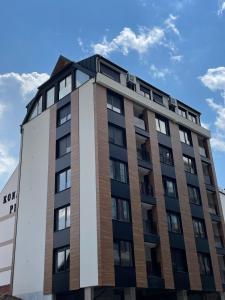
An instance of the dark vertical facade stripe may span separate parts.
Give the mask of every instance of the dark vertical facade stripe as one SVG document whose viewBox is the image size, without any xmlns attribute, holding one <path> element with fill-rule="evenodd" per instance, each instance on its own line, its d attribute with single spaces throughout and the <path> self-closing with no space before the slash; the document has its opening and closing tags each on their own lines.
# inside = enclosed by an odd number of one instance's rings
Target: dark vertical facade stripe
<svg viewBox="0 0 225 300">
<path fill-rule="evenodd" d="M 55 147 L 56 139 L 56 104 L 50 108 L 50 116 L 49 149 L 49 155 L 48 178 L 47 206 L 46 223 L 46 233 L 45 256 L 45 260 L 44 283 L 44 294 L 52 294 L 52 285 L 53 263 L 53 242 L 54 220 L 54 208 L 55 186 L 55 159 L 56 155 L 55 151 L 56 151 Z"/>
<path fill-rule="evenodd" d="M 95 123 L 96 147 L 96 179 L 97 219 L 98 256 L 99 286 L 114 286 L 115 284 L 114 266 L 113 245 L 112 220 L 111 188 L 110 182 L 109 161 L 108 127 L 107 112 L 107 93 L 106 89 L 96 84 L 94 87 Z"/>
<path fill-rule="evenodd" d="M 139 176 L 138 171 L 137 154 L 136 143 L 134 123 L 133 104 L 130 100 L 124 99 L 125 114 L 126 132 L 127 143 L 128 165 L 129 178 L 130 190 L 130 197 L 132 217 L 133 238 L 134 248 L 134 254 L 136 273 L 136 286 L 139 287 L 145 288 L 148 286 L 147 281 L 146 260 L 145 256 L 144 239 L 143 233 L 142 212 L 141 201 L 140 197 Z"/>
<path fill-rule="evenodd" d="M 164 189 L 162 179 L 159 151 L 158 141 L 156 128 L 155 121 L 155 114 L 149 110 L 147 113 L 148 127 L 150 135 L 150 155 L 152 164 L 153 172 L 153 182 L 155 194 L 156 202 L 157 221 L 158 227 L 158 232 L 160 236 L 160 246 L 161 266 L 163 277 L 165 281 L 165 288 L 171 289 L 175 287 L 174 286 L 173 274 L 171 256 L 169 239 L 168 230 L 167 218 L 165 204 L 164 193 Z"/>
<path fill-rule="evenodd" d="M 200 194 L 201 192 L 202 205 L 204 213 L 204 217 L 209 245 L 211 258 L 214 277 L 216 288 L 218 291 L 222 291 L 222 286 L 220 272 L 219 268 L 218 259 L 215 246 L 214 236 L 211 218 L 209 212 L 208 202 L 203 171 L 202 166 L 201 158 L 199 152 L 198 138 L 196 134 L 192 132 L 192 139 L 195 155 L 196 168 L 197 170 L 199 182 Z M 214 179 L 215 181 L 215 176 Z"/>
<path fill-rule="evenodd" d="M 174 123 L 170 121 L 170 129 L 172 146 L 174 161 L 176 177 L 180 209 L 183 228 L 183 232 L 185 245 L 187 262 L 189 274 L 190 286 L 191 290 L 201 290 L 202 288 L 198 259 L 195 240 L 191 213 L 188 192 L 185 173 L 184 169 L 183 156 L 179 134 L 179 127 Z"/>
<path fill-rule="evenodd" d="M 79 139 L 79 89 L 78 89 L 71 93 L 71 193 L 70 197 L 71 215 L 70 238 L 70 290 L 75 290 L 80 288 L 80 225 L 80 176 Z"/>
</svg>

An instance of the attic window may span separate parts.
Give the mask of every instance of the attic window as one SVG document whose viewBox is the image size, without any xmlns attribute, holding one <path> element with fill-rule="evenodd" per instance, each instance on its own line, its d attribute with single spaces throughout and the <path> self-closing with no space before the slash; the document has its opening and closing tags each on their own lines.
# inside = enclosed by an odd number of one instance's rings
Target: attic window
<svg viewBox="0 0 225 300">
<path fill-rule="evenodd" d="M 47 108 L 54 104 L 55 100 L 55 88 L 53 87 L 47 91 L 46 102 L 46 108 Z"/>
<path fill-rule="evenodd" d="M 62 80 L 59 84 L 59 100 L 66 96 L 68 94 L 72 91 L 72 76 L 70 75 L 68 76 Z"/>
<path fill-rule="evenodd" d="M 30 116 L 30 120 L 34 118 L 40 114 L 41 114 L 42 110 L 42 95 L 35 104 L 35 105 Z"/>
<path fill-rule="evenodd" d="M 85 73 L 79 70 L 76 70 L 76 88 L 77 88 L 90 79 L 89 75 L 88 75 Z"/>
<path fill-rule="evenodd" d="M 105 75 L 118 82 L 120 82 L 120 73 L 118 72 L 106 65 L 101 63 L 100 66 L 100 72 Z"/>
<path fill-rule="evenodd" d="M 157 93 L 153 92 L 153 101 L 163 105 L 163 97 Z"/>
</svg>

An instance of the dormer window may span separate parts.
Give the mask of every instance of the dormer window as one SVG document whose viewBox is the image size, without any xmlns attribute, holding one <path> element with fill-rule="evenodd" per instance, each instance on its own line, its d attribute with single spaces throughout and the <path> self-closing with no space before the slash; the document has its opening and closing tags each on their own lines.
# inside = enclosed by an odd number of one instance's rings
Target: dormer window
<svg viewBox="0 0 225 300">
<path fill-rule="evenodd" d="M 151 98 L 150 93 L 151 95 L 150 89 L 149 89 L 142 85 L 140 85 L 140 94 L 149 99 Z"/>
<path fill-rule="evenodd" d="M 53 87 L 47 91 L 46 100 L 46 108 L 47 108 L 53 105 L 55 101 L 55 88 Z"/>
<path fill-rule="evenodd" d="M 197 124 L 197 116 L 189 112 L 188 117 L 189 120 L 196 124 Z"/>
<path fill-rule="evenodd" d="M 34 118 L 40 114 L 41 114 L 42 110 L 42 96 L 41 96 L 36 103 L 34 107 L 30 116 L 30 120 Z"/>
<path fill-rule="evenodd" d="M 157 93 L 153 92 L 153 101 L 158 103 L 162 105 L 163 105 L 163 99 L 162 95 L 160 95 Z"/>
<path fill-rule="evenodd" d="M 59 84 L 59 100 L 66 96 L 68 94 L 72 91 L 72 76 L 70 75 L 68 76 L 62 80 Z"/>
<path fill-rule="evenodd" d="M 177 111 L 179 115 L 185 118 L 187 118 L 187 111 L 181 107 L 178 106 L 178 107 Z"/>
<path fill-rule="evenodd" d="M 105 75 L 118 82 L 120 82 L 120 73 L 117 71 L 104 64 L 101 63 L 100 66 L 100 72 Z"/>
</svg>

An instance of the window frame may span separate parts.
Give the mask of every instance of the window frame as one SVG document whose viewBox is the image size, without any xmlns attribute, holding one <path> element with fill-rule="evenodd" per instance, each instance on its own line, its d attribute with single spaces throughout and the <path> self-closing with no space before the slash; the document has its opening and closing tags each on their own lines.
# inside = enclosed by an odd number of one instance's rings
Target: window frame
<svg viewBox="0 0 225 300">
<path fill-rule="evenodd" d="M 129 184 L 128 165 L 126 162 L 125 162 L 112 158 L 110 158 L 110 179 L 126 184 Z M 118 172 L 122 171 L 121 170 L 121 165 L 119 167 L 118 164 L 121 164 L 124 166 L 124 175 L 125 181 L 123 181 L 118 178 L 119 177 L 122 178 L 121 174 L 118 176 Z"/>
<path fill-rule="evenodd" d="M 185 144 L 189 146 L 192 146 L 192 143 L 191 132 L 187 129 L 183 127 L 179 126 L 179 132 L 180 142 Z"/>
<path fill-rule="evenodd" d="M 158 115 L 155 116 L 156 131 L 157 131 L 165 135 L 169 136 L 170 134 L 169 125 L 168 120 L 165 119 Z M 163 127 L 165 127 L 165 133 L 164 130 L 162 128 L 162 124 L 164 124 Z"/>
<path fill-rule="evenodd" d="M 65 169 L 64 169 L 56 173 L 55 180 L 56 180 L 55 185 L 55 192 L 58 193 L 62 192 L 70 188 L 71 186 L 71 169 L 70 167 Z M 60 189 L 60 175 L 62 174 L 65 173 L 65 185 L 64 183 L 65 188 L 64 189 Z"/>
<path fill-rule="evenodd" d="M 170 233 L 177 234 L 181 234 L 183 233 L 182 226 L 181 218 L 179 214 L 173 212 L 167 211 L 167 216 L 168 230 Z M 173 221 L 174 217 L 176 219 L 176 223 L 178 227 L 178 229 L 176 230 L 173 224 L 176 224 Z"/>
<path fill-rule="evenodd" d="M 196 175 L 197 173 L 195 161 L 195 159 L 184 154 L 183 154 L 184 170 L 185 172 Z"/>
<path fill-rule="evenodd" d="M 65 206 L 64 206 L 56 209 L 55 212 L 55 230 L 56 232 L 59 231 L 69 228 L 70 228 L 71 214 L 71 209 L 70 204 Z M 60 215 L 59 217 L 60 211 L 61 210 L 65 210 L 64 218 L 63 222 L 64 224 L 62 228 L 60 228 L 59 223 Z M 68 224 L 69 222 L 69 226 Z"/>
<path fill-rule="evenodd" d="M 190 112 L 188 112 L 188 119 L 195 124 L 198 124 L 197 119 L 198 118 L 197 115 L 194 114 Z"/>
<path fill-rule="evenodd" d="M 57 127 L 59 127 L 66 123 L 67 122 L 71 120 L 71 103 L 68 103 L 58 109 L 57 112 Z M 66 108 L 67 113 L 63 119 L 65 118 L 66 120 L 62 123 L 59 121 L 61 120 L 60 117 L 60 111 L 61 113 L 63 109 L 65 110 Z"/>
<path fill-rule="evenodd" d="M 110 90 L 108 90 L 107 93 L 107 109 L 111 110 L 112 111 L 121 115 L 124 115 L 124 104 L 123 97 L 120 95 Z M 115 102 L 120 103 L 119 107 L 118 105 L 117 107 Z"/>
<path fill-rule="evenodd" d="M 67 75 L 63 78 L 63 79 L 59 81 L 58 86 L 58 100 L 60 100 L 64 98 L 66 96 L 72 92 L 72 75 L 71 73 Z M 67 90 L 67 85 L 68 87 L 68 91 L 62 95 L 60 95 L 60 91 L 62 94 L 62 90 L 64 90 L 64 91 Z M 61 84 L 64 82 L 65 84 L 63 89 L 61 88 Z M 69 85 L 67 82 L 69 77 L 70 81 Z"/>
<path fill-rule="evenodd" d="M 54 272 L 55 274 L 67 272 L 70 270 L 70 247 L 68 246 L 64 246 L 66 247 L 62 247 L 55 249 L 54 254 Z M 60 253 L 63 252 L 63 256 L 64 256 L 63 260 L 64 264 L 63 270 L 58 270 L 58 254 Z M 68 263 L 66 257 L 68 252 Z M 68 264 L 68 268 L 67 266 Z"/>
<path fill-rule="evenodd" d="M 100 62 L 100 73 L 119 83 L 121 82 L 120 77 L 121 72 L 120 74 L 120 72 L 116 70 L 112 67 L 104 63 Z"/>
<path fill-rule="evenodd" d="M 159 145 L 159 150 L 160 162 L 167 165 L 174 166 L 173 153 L 171 148 L 164 146 L 160 144 Z M 166 157 L 165 153 L 170 155 L 170 157 Z"/>
<path fill-rule="evenodd" d="M 173 269 L 174 272 L 179 273 L 187 273 L 188 271 L 187 260 L 185 250 L 176 248 L 172 248 L 171 251 L 171 257 Z M 181 261 L 181 257 L 182 259 L 182 266 L 177 263 Z"/>
<path fill-rule="evenodd" d="M 212 264 L 211 260 L 210 255 L 205 253 L 199 252 L 198 253 L 198 257 L 200 272 L 201 275 L 206 276 L 208 275 L 209 276 L 213 274 L 212 269 Z M 208 262 L 205 261 L 208 260 Z M 208 266 L 205 265 L 209 264 L 208 265 Z M 208 272 L 207 270 L 208 268 Z"/>
<path fill-rule="evenodd" d="M 131 241 L 123 240 L 114 240 L 113 246 L 114 252 L 114 264 L 115 266 L 124 267 L 133 267 L 134 265 L 133 245 Z M 123 259 L 122 257 L 122 253 L 121 249 L 122 247 L 122 243 L 125 244 L 129 245 L 129 263 L 125 263 L 124 257 Z M 116 263 L 115 254 L 115 248 L 117 248 L 117 251 L 116 256 L 118 256 L 118 263 Z"/>
<path fill-rule="evenodd" d="M 204 220 L 198 219 L 200 218 L 192 218 L 194 233 L 195 238 L 197 238 L 206 239 L 207 237 L 206 229 L 205 225 Z"/>
<path fill-rule="evenodd" d="M 53 105 L 54 105 L 56 101 L 55 96 L 55 86 L 53 86 L 47 90 L 46 93 L 46 109 L 47 109 Z M 53 97 L 52 95 L 53 99 L 53 103 L 51 102 L 48 106 L 48 99 L 49 101 L 48 96 L 51 90 L 52 92 L 53 90 Z M 52 100 L 51 98 L 50 100 Z"/>
<path fill-rule="evenodd" d="M 71 134 L 69 133 L 57 140 L 56 141 L 56 159 L 58 159 L 66 155 L 71 152 Z M 60 152 L 60 143 L 62 143 L 65 139 L 66 141 L 66 147 L 64 148 L 69 149 L 69 150 L 62 154 Z"/>
<path fill-rule="evenodd" d="M 188 188 L 188 194 L 190 203 L 195 205 L 199 205 L 203 204 L 201 202 L 201 197 L 199 188 L 188 184 L 187 186 Z M 195 194 L 198 196 L 196 197 L 191 197 L 196 195 L 193 194 Z M 196 199 L 197 201 L 194 200 L 193 202 L 193 199 Z M 192 192 L 195 191 L 197 192 Z"/>
<path fill-rule="evenodd" d="M 76 69 L 75 74 L 75 84 L 76 88 L 78 88 L 88 81 L 89 79 L 90 81 L 90 76 L 86 73 L 78 69 Z M 83 77 L 82 80 L 78 81 L 78 74 L 81 73 L 79 74 L 85 77 L 86 75 L 86 79 L 83 80 Z"/>
<path fill-rule="evenodd" d="M 178 193 L 177 189 L 176 180 L 173 179 L 168 177 L 163 176 L 163 180 L 164 192 L 166 197 L 174 198 L 178 198 Z M 168 194 L 167 182 L 169 182 L 167 181 L 172 182 L 173 186 L 174 193 L 172 194 L 174 195 Z"/>
<path fill-rule="evenodd" d="M 112 204 L 112 219 L 116 221 L 126 223 L 130 223 L 131 221 L 131 212 L 130 201 L 126 199 L 116 197 L 112 196 L 111 198 Z M 126 202 L 127 217 L 126 219 L 122 219 L 120 216 L 120 207 L 121 203 L 119 202 Z M 123 205 L 122 206 L 123 208 Z"/>
<path fill-rule="evenodd" d="M 124 128 L 118 126 L 111 123 L 108 123 L 108 129 L 109 143 L 112 144 L 113 144 L 122 148 L 126 148 L 127 144 L 126 146 L 126 133 Z M 116 143 L 117 138 L 116 136 L 116 132 L 121 132 L 122 136 L 122 140 L 123 142 L 122 144 Z M 110 134 L 112 131 L 113 135 L 112 140 Z"/>
<path fill-rule="evenodd" d="M 178 105 L 177 110 L 178 115 L 182 116 L 182 117 L 187 119 L 187 113 L 188 111 L 184 108 L 180 106 L 179 107 Z"/>
</svg>

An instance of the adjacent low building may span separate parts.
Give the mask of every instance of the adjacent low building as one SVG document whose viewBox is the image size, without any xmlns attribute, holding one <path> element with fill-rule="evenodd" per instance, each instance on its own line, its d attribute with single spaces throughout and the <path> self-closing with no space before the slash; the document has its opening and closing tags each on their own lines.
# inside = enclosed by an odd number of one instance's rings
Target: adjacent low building
<svg viewBox="0 0 225 300">
<path fill-rule="evenodd" d="M 187 105 L 141 79 L 128 73 L 125 69 L 97 54 L 76 63 L 60 57 L 48 81 L 39 87 L 37 94 L 27 107 L 27 113 L 21 127 L 21 152 L 18 190 L 19 194 L 13 259 L 12 290 L 13 295 L 25 299 L 162 299 L 222 299 L 225 287 L 224 268 L 225 243 L 224 238 L 224 223 L 210 145 L 210 132 L 201 126 L 200 113 Z"/>
</svg>

